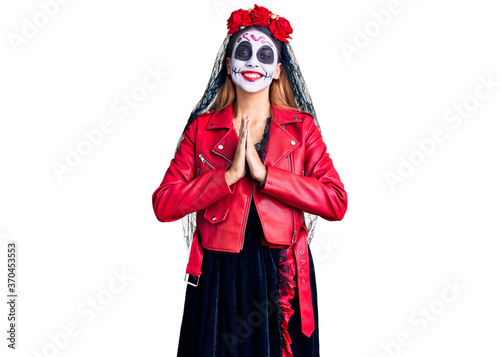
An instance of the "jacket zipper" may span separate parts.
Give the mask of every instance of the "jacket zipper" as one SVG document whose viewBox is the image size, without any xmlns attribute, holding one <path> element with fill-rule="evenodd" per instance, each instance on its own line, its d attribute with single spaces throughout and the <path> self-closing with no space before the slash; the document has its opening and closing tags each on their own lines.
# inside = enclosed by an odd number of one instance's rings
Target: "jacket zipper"
<svg viewBox="0 0 500 357">
<path fill-rule="evenodd" d="M 245 240 L 245 236 L 248 219 L 249 214 L 253 197 L 253 193 L 255 181 L 253 181 L 252 184 L 251 195 L 249 203 L 248 208 L 247 214 L 245 222 L 245 228 L 243 234 L 242 242 L 240 250 L 240 252 L 243 248 Z"/>
<path fill-rule="evenodd" d="M 296 234 L 297 233 L 295 229 L 295 220 L 294 207 L 292 207 L 293 226 L 292 244 L 296 242 L 297 241 Z M 288 161 L 288 163 L 289 171 L 292 172 L 291 168 L 290 159 L 290 154 L 287 155 Z M 283 124 L 285 129 L 286 131 L 286 124 Z"/>
<path fill-rule="evenodd" d="M 215 170 L 216 169 L 209 161 L 205 159 L 201 153 L 199 155 L 200 160 L 201 158 L 202 163 L 206 163 L 210 166 Z"/>
<path fill-rule="evenodd" d="M 212 152 L 221 157 L 232 163 L 233 161 L 222 155 L 218 153 L 213 149 L 212 148 Z"/>
</svg>

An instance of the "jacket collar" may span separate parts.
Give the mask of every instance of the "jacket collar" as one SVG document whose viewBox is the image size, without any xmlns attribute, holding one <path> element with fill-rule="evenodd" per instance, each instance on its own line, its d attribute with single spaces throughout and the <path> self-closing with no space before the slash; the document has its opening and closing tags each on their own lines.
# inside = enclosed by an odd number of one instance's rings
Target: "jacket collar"
<svg viewBox="0 0 500 357">
<path fill-rule="evenodd" d="M 283 109 L 272 106 L 273 115 L 275 120 L 271 120 L 269 137 L 269 146 L 264 163 L 264 165 L 276 166 L 280 162 L 297 147 L 301 144 L 293 134 L 285 128 L 286 124 L 302 123 L 302 117 L 297 111 L 293 110 Z M 233 161 L 237 145 L 239 139 L 233 124 L 233 105 L 231 105 L 224 110 L 217 112 L 213 112 L 206 128 L 210 130 L 224 128 L 228 129 L 215 144 L 212 148 L 213 152 L 231 161 Z"/>
</svg>

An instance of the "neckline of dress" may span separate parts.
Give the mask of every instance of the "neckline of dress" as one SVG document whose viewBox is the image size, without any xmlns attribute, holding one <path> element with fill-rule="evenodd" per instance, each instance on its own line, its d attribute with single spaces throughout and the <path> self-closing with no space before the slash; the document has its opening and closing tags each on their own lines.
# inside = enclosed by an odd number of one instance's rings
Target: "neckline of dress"
<svg viewBox="0 0 500 357">
<path fill-rule="evenodd" d="M 265 138 L 266 140 L 266 132 L 268 129 L 270 122 L 271 117 L 268 117 L 267 119 L 266 126 L 265 126 L 263 135 L 260 141 L 254 144 L 254 146 L 260 146 L 260 145 L 264 140 Z"/>
</svg>

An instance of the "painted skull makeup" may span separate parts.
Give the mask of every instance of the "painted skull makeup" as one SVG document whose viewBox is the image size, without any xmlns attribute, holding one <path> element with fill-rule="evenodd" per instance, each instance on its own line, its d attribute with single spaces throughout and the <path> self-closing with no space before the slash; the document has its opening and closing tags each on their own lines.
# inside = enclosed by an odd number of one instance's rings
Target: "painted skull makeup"
<svg viewBox="0 0 500 357">
<path fill-rule="evenodd" d="M 270 38 L 260 31 L 253 30 L 244 33 L 236 40 L 231 57 L 231 76 L 233 83 L 242 89 L 247 92 L 257 92 L 262 90 L 270 85 L 277 67 L 278 54 L 276 46 Z"/>
</svg>

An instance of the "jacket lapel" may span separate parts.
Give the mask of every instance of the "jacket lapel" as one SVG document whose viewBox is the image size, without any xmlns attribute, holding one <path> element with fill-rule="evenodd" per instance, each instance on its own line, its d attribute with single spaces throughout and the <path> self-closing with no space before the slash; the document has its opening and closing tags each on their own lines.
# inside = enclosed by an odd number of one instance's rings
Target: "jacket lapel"
<svg viewBox="0 0 500 357">
<path fill-rule="evenodd" d="M 289 129 L 291 125 L 302 122 L 302 118 L 295 111 L 284 109 L 280 109 L 272 106 L 273 114 L 275 120 L 271 120 L 270 127 L 269 142 L 269 146 L 264 163 L 264 165 L 275 166 L 296 148 L 301 144 Z M 233 124 L 233 106 L 232 105 L 219 112 L 214 112 L 209 121 L 206 128 L 208 130 L 212 130 L 224 128 L 227 129 L 216 142 L 212 148 L 214 152 L 225 157 L 229 160 L 233 161 L 239 138 Z"/>
<path fill-rule="evenodd" d="M 223 110 L 219 112 L 214 112 L 211 117 L 207 125 L 206 129 L 211 130 L 219 129 L 224 128 L 226 129 L 220 139 L 216 141 L 214 146 L 212 148 L 213 151 L 229 160 L 233 161 L 236 149 L 238 142 L 238 136 L 234 128 L 233 121 L 233 114 L 232 105 Z"/>
</svg>

